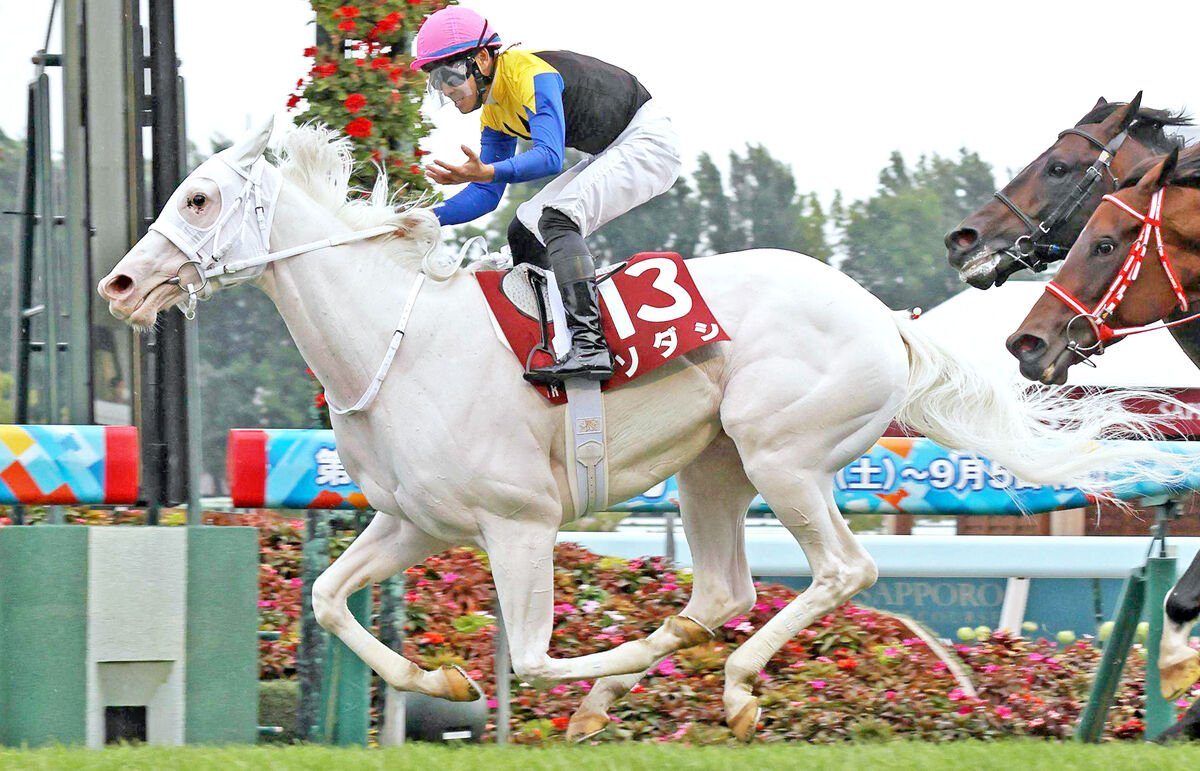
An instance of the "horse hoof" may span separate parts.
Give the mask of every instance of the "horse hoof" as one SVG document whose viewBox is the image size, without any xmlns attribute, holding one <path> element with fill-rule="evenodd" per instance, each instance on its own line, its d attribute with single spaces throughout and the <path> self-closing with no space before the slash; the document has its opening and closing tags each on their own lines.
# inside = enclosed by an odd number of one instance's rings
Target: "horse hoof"
<svg viewBox="0 0 1200 771">
<path fill-rule="evenodd" d="M 1200 677 L 1200 655 L 1195 651 L 1190 651 L 1190 655 L 1183 659 L 1165 667 L 1160 667 L 1160 684 L 1163 697 L 1169 700 L 1174 700 L 1185 696 L 1188 690 Z"/>
<path fill-rule="evenodd" d="M 607 727 L 609 720 L 606 714 L 595 712 L 582 713 L 577 712 L 570 719 L 566 734 L 566 741 L 574 743 L 579 743 L 599 734 Z"/>
<path fill-rule="evenodd" d="M 443 666 L 442 671 L 446 681 L 447 691 L 446 699 L 457 702 L 463 702 L 476 701 L 484 696 L 476 685 L 459 666 L 454 665 Z"/>
<path fill-rule="evenodd" d="M 758 704 L 757 699 L 751 699 L 727 722 L 731 730 L 737 740 L 748 743 L 752 741 L 756 735 L 758 722 L 762 711 Z"/>
<path fill-rule="evenodd" d="M 705 643 L 713 639 L 714 635 L 712 631 L 690 618 L 676 615 L 667 618 L 664 624 L 664 628 L 684 643 L 681 648 L 688 648 Z"/>
</svg>

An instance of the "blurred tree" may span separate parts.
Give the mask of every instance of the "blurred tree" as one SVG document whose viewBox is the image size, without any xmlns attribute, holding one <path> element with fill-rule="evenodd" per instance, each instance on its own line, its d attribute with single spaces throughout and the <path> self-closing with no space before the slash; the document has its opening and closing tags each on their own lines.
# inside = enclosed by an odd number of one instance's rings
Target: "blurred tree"
<svg viewBox="0 0 1200 771">
<path fill-rule="evenodd" d="M 841 207 L 840 197 L 835 208 L 842 237 L 840 246 L 845 258 L 839 267 L 892 308 L 932 307 L 963 288 L 958 276 L 945 264 L 944 234 L 989 198 L 995 188 L 990 167 L 975 154 L 962 148 L 957 159 L 922 156 L 913 170 L 908 168 L 899 152 L 893 152 L 888 166 L 880 172 L 879 189 L 873 197 Z"/>
</svg>

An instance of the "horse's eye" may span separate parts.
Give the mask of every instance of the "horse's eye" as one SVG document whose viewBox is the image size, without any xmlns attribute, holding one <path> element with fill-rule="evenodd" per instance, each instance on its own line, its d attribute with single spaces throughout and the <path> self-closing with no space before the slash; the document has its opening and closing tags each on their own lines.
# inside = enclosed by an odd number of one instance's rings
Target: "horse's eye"
<svg viewBox="0 0 1200 771">
<path fill-rule="evenodd" d="M 1098 243 L 1093 247 L 1093 254 L 1097 256 L 1105 256 L 1112 253 L 1115 248 L 1115 244 L 1110 241 L 1105 240 Z"/>
<path fill-rule="evenodd" d="M 1067 165 L 1061 162 L 1052 162 L 1048 169 L 1048 173 L 1051 177 L 1058 178 L 1064 177 L 1068 173 L 1068 169 Z"/>
<path fill-rule="evenodd" d="M 202 209 L 207 202 L 207 198 L 205 194 L 201 193 L 194 193 L 188 200 L 188 204 L 189 208 Z"/>
</svg>

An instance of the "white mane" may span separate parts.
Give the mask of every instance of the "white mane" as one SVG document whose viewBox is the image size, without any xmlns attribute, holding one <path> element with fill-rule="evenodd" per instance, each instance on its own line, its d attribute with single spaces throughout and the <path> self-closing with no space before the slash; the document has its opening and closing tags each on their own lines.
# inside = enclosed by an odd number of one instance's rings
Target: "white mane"
<svg viewBox="0 0 1200 771">
<path fill-rule="evenodd" d="M 282 141 L 278 167 L 285 180 L 298 186 L 317 203 L 328 210 L 353 229 L 366 229 L 383 225 L 395 225 L 398 235 L 377 237 L 390 246 L 389 252 L 399 260 L 417 268 L 426 252 L 441 247 L 441 231 L 439 222 L 428 206 L 428 196 L 421 196 L 409 201 L 398 202 L 389 194 L 385 170 L 377 166 L 378 174 L 370 196 L 350 198 L 351 189 L 349 180 L 355 166 L 350 139 L 321 124 L 306 124 L 287 133 Z"/>
</svg>

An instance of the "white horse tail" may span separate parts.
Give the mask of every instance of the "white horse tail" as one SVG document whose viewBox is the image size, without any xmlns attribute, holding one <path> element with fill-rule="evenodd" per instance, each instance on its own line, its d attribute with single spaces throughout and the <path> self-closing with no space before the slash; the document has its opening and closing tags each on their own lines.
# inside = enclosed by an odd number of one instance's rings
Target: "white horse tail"
<svg viewBox="0 0 1200 771">
<path fill-rule="evenodd" d="M 1093 391 L 1080 398 L 1071 398 L 1058 389 L 1000 381 L 962 359 L 920 330 L 920 323 L 896 313 L 897 328 L 909 351 L 910 373 L 907 391 L 896 418 L 947 448 L 973 451 L 1001 464 L 1020 479 L 1031 483 L 1073 486 L 1100 498 L 1112 499 L 1105 477 L 1112 474 L 1123 483 L 1146 482 L 1157 485 L 1179 485 L 1198 463 L 1196 456 L 1171 452 L 1146 442 L 1101 442 L 1114 439 L 1161 439 L 1168 416 L 1133 413 L 1124 404 L 1130 399 L 1142 399 L 1182 406 L 1178 401 L 1151 390 Z"/>
</svg>

